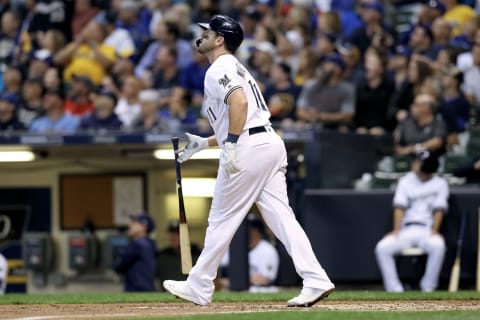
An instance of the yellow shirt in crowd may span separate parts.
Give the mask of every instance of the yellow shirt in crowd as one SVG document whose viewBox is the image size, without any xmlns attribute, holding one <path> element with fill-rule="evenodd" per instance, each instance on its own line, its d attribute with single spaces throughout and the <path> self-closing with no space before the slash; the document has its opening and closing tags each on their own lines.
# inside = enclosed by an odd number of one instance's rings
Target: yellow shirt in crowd
<svg viewBox="0 0 480 320">
<path fill-rule="evenodd" d="M 448 11 L 444 14 L 443 18 L 453 26 L 452 31 L 452 35 L 455 36 L 459 35 L 462 32 L 463 26 L 467 21 L 476 16 L 476 13 L 472 7 L 465 5 L 457 5 Z"/>
<path fill-rule="evenodd" d="M 93 49 L 88 45 L 82 44 L 75 52 L 69 65 L 65 68 L 64 73 L 64 80 L 68 82 L 71 80 L 73 74 L 77 75 L 81 75 L 88 76 L 95 85 L 100 84 L 104 77 L 106 73 L 106 71 L 101 64 L 96 61 Z M 114 61 L 115 59 L 115 51 L 112 47 L 102 44 L 98 46 L 100 51 L 107 59 Z"/>
</svg>

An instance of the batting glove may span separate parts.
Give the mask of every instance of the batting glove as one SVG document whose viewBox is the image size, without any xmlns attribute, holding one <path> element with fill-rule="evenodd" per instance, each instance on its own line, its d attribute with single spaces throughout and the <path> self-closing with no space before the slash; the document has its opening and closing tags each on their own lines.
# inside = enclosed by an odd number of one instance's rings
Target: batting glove
<svg viewBox="0 0 480 320">
<path fill-rule="evenodd" d="M 231 175 L 236 173 L 240 171 L 237 164 L 236 157 L 236 144 L 231 142 L 225 142 L 222 147 L 222 151 L 220 157 L 220 162 L 221 166 L 227 175 Z"/>
<path fill-rule="evenodd" d="M 185 147 L 179 149 L 174 152 L 178 154 L 178 158 L 177 160 L 179 163 L 183 163 L 191 158 L 193 154 L 204 149 L 208 147 L 208 138 L 205 138 L 187 133 L 185 133 L 186 136 L 188 140 L 188 142 Z"/>
</svg>

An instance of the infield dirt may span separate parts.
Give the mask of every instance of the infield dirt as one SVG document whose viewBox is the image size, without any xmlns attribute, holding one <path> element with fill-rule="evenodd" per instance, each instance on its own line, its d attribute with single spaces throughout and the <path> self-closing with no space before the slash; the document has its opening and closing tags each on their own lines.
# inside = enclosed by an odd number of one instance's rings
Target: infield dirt
<svg viewBox="0 0 480 320">
<path fill-rule="evenodd" d="M 156 303 L 88 304 L 49 304 L 27 305 L 1 305 L 0 319 L 33 320 L 64 319 L 100 319 L 148 317 L 163 317 L 168 318 L 183 315 L 191 315 L 233 313 L 262 312 L 285 310 L 293 310 L 288 308 L 284 302 L 258 303 L 241 302 L 235 303 L 214 302 L 209 306 L 205 307 L 183 302 L 175 302 L 171 303 Z M 480 304 L 474 300 L 440 300 L 418 301 L 330 301 L 326 300 L 319 303 L 312 307 L 315 310 L 364 311 L 437 311 L 460 310 L 480 310 Z"/>
</svg>

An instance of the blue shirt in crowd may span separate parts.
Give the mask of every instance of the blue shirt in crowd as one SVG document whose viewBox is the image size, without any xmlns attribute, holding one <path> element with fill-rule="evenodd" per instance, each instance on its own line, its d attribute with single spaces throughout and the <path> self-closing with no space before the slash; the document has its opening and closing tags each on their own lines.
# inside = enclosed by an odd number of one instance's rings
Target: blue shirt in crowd
<svg viewBox="0 0 480 320">
<path fill-rule="evenodd" d="M 128 292 L 149 291 L 155 291 L 155 286 L 154 284 L 156 268 L 156 246 L 153 240 L 147 237 L 144 237 L 132 240 L 126 248 L 120 260 L 114 266 L 115 271 L 123 275 L 124 277 L 124 290 Z"/>
<path fill-rule="evenodd" d="M 80 122 L 79 118 L 68 114 L 63 114 L 60 118 L 54 121 L 45 116 L 33 121 L 30 127 L 30 131 L 36 133 L 67 133 L 65 134 L 75 133 L 75 132 L 79 126 Z"/>
</svg>

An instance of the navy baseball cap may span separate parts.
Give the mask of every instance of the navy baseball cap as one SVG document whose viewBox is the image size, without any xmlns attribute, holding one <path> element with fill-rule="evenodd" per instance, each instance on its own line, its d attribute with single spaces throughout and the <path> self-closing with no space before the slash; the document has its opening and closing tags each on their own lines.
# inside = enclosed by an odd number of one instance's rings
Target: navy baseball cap
<svg viewBox="0 0 480 320">
<path fill-rule="evenodd" d="M 149 233 L 153 231 L 155 227 L 155 224 L 151 216 L 147 213 L 140 213 L 136 215 L 130 215 L 130 218 L 132 221 L 136 221 L 142 224 L 146 227 L 147 233 Z"/>
<path fill-rule="evenodd" d="M 384 10 L 382 3 L 378 2 L 366 2 L 368 3 L 364 3 L 360 6 L 364 9 L 371 9 L 376 11 L 380 13 L 381 14 L 383 14 Z"/>
<path fill-rule="evenodd" d="M 16 94 L 12 93 L 11 93 L 6 92 L 2 94 L 1 93 L 0 100 L 8 102 L 16 106 L 17 106 L 18 102 L 18 97 Z"/>
<path fill-rule="evenodd" d="M 331 62 L 336 64 L 340 67 L 342 71 L 344 71 L 346 66 L 344 61 L 341 55 L 336 53 L 335 54 L 331 54 L 323 56 L 321 60 L 323 62 Z"/>
<path fill-rule="evenodd" d="M 431 8 L 436 9 L 443 15 L 446 11 L 446 7 L 445 6 L 441 1 L 433 0 L 429 0 L 426 5 Z"/>
<path fill-rule="evenodd" d="M 420 170 L 424 173 L 429 174 L 436 173 L 439 167 L 439 161 L 438 156 L 434 154 L 426 149 L 422 148 L 422 149 L 417 150 L 414 155 L 415 159 L 419 160 L 422 162 Z"/>
</svg>

